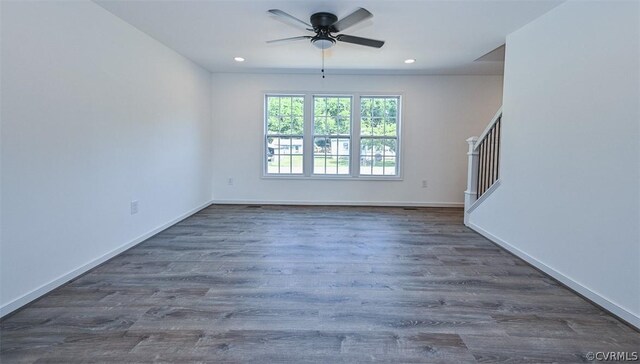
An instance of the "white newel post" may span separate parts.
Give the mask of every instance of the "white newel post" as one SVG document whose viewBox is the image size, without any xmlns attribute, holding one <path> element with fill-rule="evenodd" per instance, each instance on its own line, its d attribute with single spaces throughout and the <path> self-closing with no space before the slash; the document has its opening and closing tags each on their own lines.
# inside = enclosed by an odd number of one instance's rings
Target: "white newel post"
<svg viewBox="0 0 640 364">
<path fill-rule="evenodd" d="M 477 192 L 476 188 L 477 184 L 478 160 L 478 151 L 474 150 L 478 137 L 474 137 L 467 138 L 468 148 L 468 162 L 467 183 L 467 187 L 465 191 L 464 214 L 464 221 L 465 225 L 468 225 L 469 214 L 467 211 L 476 200 L 476 196 Z"/>
</svg>

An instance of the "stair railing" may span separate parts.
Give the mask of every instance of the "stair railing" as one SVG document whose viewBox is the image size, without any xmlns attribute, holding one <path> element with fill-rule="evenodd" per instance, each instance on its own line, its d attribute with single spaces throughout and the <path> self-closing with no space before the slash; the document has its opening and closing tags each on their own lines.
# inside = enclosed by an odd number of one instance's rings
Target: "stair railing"
<svg viewBox="0 0 640 364">
<path fill-rule="evenodd" d="M 468 223 L 468 213 L 472 211 L 481 201 L 483 196 L 487 195 L 497 187 L 500 175 L 500 148 L 502 109 L 499 109 L 480 137 L 471 137 L 466 140 L 469 146 L 468 153 L 468 169 L 467 188 L 465 192 L 465 223 Z"/>
</svg>

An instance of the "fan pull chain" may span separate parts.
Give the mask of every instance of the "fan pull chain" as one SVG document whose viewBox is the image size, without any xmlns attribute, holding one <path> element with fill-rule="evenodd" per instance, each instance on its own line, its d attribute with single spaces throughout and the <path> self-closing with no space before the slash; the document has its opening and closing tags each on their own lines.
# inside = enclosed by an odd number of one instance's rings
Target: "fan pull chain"
<svg viewBox="0 0 640 364">
<path fill-rule="evenodd" d="M 324 67 L 325 69 L 324 65 L 325 61 L 325 50 L 323 47 L 322 52 L 322 67 L 321 71 L 322 73 L 322 77 L 324 80 L 325 76 L 324 71 L 325 73 Z"/>
</svg>

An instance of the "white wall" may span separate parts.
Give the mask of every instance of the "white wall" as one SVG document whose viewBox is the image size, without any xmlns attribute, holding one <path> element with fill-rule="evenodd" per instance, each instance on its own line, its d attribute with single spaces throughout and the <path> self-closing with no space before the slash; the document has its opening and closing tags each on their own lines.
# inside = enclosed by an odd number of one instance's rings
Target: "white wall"
<svg viewBox="0 0 640 364">
<path fill-rule="evenodd" d="M 207 204 L 211 198 L 211 175 L 210 74 L 91 2 L 10 2 L 2 1 L 2 55 L 1 152 L 2 172 L 1 201 L 2 221 L 0 265 L 0 303 L 4 314 L 145 237 L 157 229 Z M 138 199 L 140 212 L 130 216 L 130 203 Z"/>
<path fill-rule="evenodd" d="M 272 74 L 213 74 L 214 163 L 215 169 L 213 180 L 214 200 L 220 202 L 376 204 L 458 205 L 462 203 L 466 180 L 466 136 L 473 134 L 479 134 L 501 104 L 502 90 L 502 76 L 357 76 L 328 74 L 324 81 L 319 73 L 314 75 Z M 404 180 L 400 181 L 309 180 L 262 179 L 263 117 L 264 93 L 268 91 L 369 92 L 402 93 L 404 106 L 403 111 L 402 139 Z M 422 188 L 422 180 L 428 180 L 428 188 Z M 233 185 L 228 184 L 228 178 L 233 178 Z"/>
<path fill-rule="evenodd" d="M 584 2 L 580 1 L 563 4 L 507 37 L 501 175 L 501 186 L 469 216 L 473 226 L 575 289 L 635 325 L 640 327 L 640 111 L 639 2 Z"/>
</svg>

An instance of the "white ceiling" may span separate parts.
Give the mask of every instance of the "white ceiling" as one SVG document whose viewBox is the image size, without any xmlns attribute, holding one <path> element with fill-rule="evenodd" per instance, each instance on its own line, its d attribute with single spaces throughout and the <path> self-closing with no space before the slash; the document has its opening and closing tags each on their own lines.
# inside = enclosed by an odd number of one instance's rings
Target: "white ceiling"
<svg viewBox="0 0 640 364">
<path fill-rule="evenodd" d="M 514 0 L 422 1 L 388 0 L 339 1 L 333 0 L 305 1 L 228 0 L 180 1 L 95 0 L 99 5 L 178 52 L 213 72 L 318 72 L 321 65 L 321 51 L 304 40 L 291 43 L 266 44 L 267 40 L 312 34 L 268 13 L 268 9 L 279 9 L 308 22 L 311 13 L 322 11 L 335 13 L 340 19 L 362 6 L 373 13 L 374 17 L 346 30 L 346 34 L 383 40 L 387 43 L 380 50 L 341 42 L 326 52 L 326 69 L 334 73 L 469 74 L 503 74 L 503 61 L 473 61 L 505 43 L 506 35 L 516 30 L 558 5 L 563 0 Z M 416 63 L 409 65 L 402 63 L 406 58 L 416 58 Z M 236 56 L 245 57 L 245 63 L 233 62 Z"/>
</svg>

